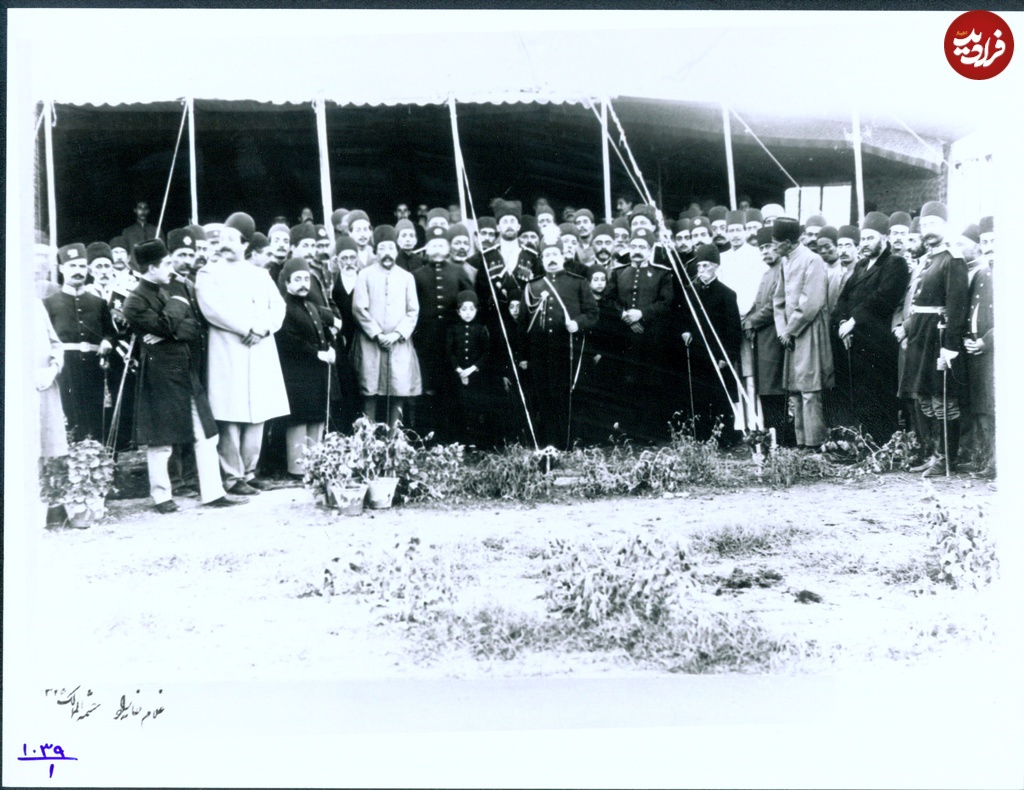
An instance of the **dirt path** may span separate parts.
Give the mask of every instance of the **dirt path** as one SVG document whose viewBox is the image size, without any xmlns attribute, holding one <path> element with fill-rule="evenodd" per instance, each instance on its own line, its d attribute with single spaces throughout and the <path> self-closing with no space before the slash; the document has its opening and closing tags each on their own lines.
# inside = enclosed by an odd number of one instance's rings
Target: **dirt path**
<svg viewBox="0 0 1024 790">
<path fill-rule="evenodd" d="M 822 655 L 802 665 L 802 671 L 817 672 L 876 659 L 919 661 L 956 649 L 983 649 L 989 641 L 985 596 L 961 591 L 915 598 L 905 583 L 923 556 L 925 531 L 917 516 L 924 491 L 920 479 L 891 475 L 862 481 L 808 485 L 779 492 L 752 490 L 660 498 L 603 500 L 533 506 L 506 504 L 402 507 L 347 519 L 315 507 L 307 490 L 294 488 L 266 492 L 250 505 L 211 512 L 186 501 L 181 513 L 156 515 L 141 501 L 114 502 L 111 522 L 85 531 L 63 530 L 45 534 L 46 570 L 38 579 L 34 600 L 40 611 L 61 611 L 67 627 L 58 632 L 40 627 L 34 640 L 41 667 L 62 668 L 72 648 L 76 670 L 106 678 L 130 669 L 141 680 L 352 679 L 557 676 L 604 677 L 654 673 L 607 655 L 526 654 L 511 661 L 481 661 L 455 653 L 425 664 L 412 661 L 400 625 L 378 623 L 378 613 L 362 597 L 345 593 L 359 577 L 348 565 L 366 566 L 373 558 L 416 535 L 425 552 L 446 552 L 460 570 L 460 608 L 494 604 L 543 616 L 540 553 L 555 536 L 586 544 L 616 544 L 631 536 L 687 541 L 697 533 L 735 524 L 791 532 L 792 544 L 782 551 L 736 557 L 705 556 L 694 559 L 708 607 L 755 614 L 772 631 L 817 643 Z M 714 592 L 723 580 L 766 573 L 779 580 L 771 586 Z M 939 485 L 950 494 L 988 500 L 990 488 L 956 479 Z M 794 594 L 805 589 L 821 597 L 821 603 L 799 604 Z M 325 568 L 330 570 L 338 595 L 324 595 Z"/>
</svg>

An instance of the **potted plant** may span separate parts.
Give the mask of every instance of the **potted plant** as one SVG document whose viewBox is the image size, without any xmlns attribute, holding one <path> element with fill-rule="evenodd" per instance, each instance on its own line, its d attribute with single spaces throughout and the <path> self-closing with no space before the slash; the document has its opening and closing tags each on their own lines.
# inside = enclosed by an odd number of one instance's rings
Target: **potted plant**
<svg viewBox="0 0 1024 790">
<path fill-rule="evenodd" d="M 52 506 L 64 505 L 70 526 L 78 528 L 86 528 L 106 516 L 105 499 L 113 488 L 114 470 L 115 466 L 112 455 L 98 442 L 92 439 L 87 439 L 80 442 L 69 442 L 68 455 L 50 459 L 44 464 L 41 480 L 43 498 Z"/>
</svg>

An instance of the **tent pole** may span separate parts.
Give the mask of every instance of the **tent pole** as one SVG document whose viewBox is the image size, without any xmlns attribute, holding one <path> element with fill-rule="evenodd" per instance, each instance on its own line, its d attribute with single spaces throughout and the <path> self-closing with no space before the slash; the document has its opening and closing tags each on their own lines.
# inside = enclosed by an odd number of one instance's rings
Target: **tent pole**
<svg viewBox="0 0 1024 790">
<path fill-rule="evenodd" d="M 325 99 L 321 97 L 313 101 L 316 116 L 320 166 L 321 197 L 324 220 L 324 224 L 333 245 L 334 241 L 334 228 L 331 218 L 333 211 L 333 203 L 329 164 L 329 154 L 326 121 Z"/>
<path fill-rule="evenodd" d="M 466 204 L 466 195 L 465 186 L 460 165 L 460 155 L 455 156 L 455 164 L 458 193 L 461 215 L 464 223 L 468 218 Z M 457 117 L 455 100 L 453 95 L 449 95 L 449 102 L 450 116 L 452 128 L 453 142 L 457 151 L 461 151 L 461 147 L 457 124 Z"/>
<path fill-rule="evenodd" d="M 190 179 L 191 207 L 191 223 L 198 226 L 197 173 L 195 135 L 194 112 L 194 101 L 193 97 L 187 97 L 186 100 L 188 110 Z"/>
<path fill-rule="evenodd" d="M 858 220 L 858 224 L 863 220 L 865 212 L 864 182 L 862 152 L 860 118 L 858 109 L 854 108 L 852 112 L 852 132 L 854 152 Z"/>
<path fill-rule="evenodd" d="M 601 104 L 602 151 L 604 190 L 605 222 L 610 224 L 613 218 L 612 213 L 612 203 L 610 173 L 610 157 L 608 135 L 608 98 L 603 98 Z"/>
<path fill-rule="evenodd" d="M 52 131 L 54 112 L 54 103 L 51 99 L 44 103 L 44 122 L 45 160 L 47 176 L 47 197 L 49 238 L 51 250 L 55 256 L 58 245 L 57 240 L 57 228 L 54 161 Z"/>
<path fill-rule="evenodd" d="M 731 210 L 737 210 L 737 202 L 736 185 L 732 143 L 730 111 L 726 103 L 722 101 L 722 114 L 724 141 L 729 184 L 730 206 Z"/>
</svg>

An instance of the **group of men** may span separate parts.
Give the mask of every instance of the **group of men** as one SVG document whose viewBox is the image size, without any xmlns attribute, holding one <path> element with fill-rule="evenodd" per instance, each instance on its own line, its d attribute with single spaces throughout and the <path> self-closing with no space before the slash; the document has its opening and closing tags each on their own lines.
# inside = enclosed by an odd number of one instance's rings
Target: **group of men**
<svg viewBox="0 0 1024 790">
<path fill-rule="evenodd" d="M 561 221 L 544 201 L 528 216 L 519 202 L 495 199 L 490 214 L 463 223 L 448 209 L 421 210 L 416 224 L 400 204 L 394 225 L 373 225 L 365 211 L 336 210 L 329 227 L 315 224 L 310 210 L 292 227 L 278 218 L 264 236 L 241 211 L 222 223 L 176 228 L 163 236 L 147 222 L 148 205 L 136 205 L 137 222 L 112 241 L 65 245 L 58 254 L 62 285 L 40 282 L 45 307 L 65 353 L 58 383 L 72 435 L 146 446 L 152 496 L 162 513 L 176 509 L 173 495 L 198 495 L 210 505 L 237 504 L 258 493 L 269 475 L 302 476 L 302 453 L 329 428 L 346 431 L 359 414 L 412 427 L 422 435 L 489 448 L 512 440 L 564 447 L 621 432 L 638 439 L 663 440 L 673 414 L 683 418 L 701 440 L 714 435 L 725 447 L 737 442 L 740 430 L 763 424 L 782 442 L 817 450 L 835 425 L 857 426 L 882 445 L 900 426 L 914 429 L 924 450 L 919 468 L 930 476 L 958 467 L 960 438 L 969 434 L 974 475 L 994 476 L 994 407 L 992 307 L 993 220 L 990 216 L 956 236 L 948 231 L 945 205 L 927 202 L 917 215 L 871 211 L 858 226 L 831 227 L 820 214 L 799 222 L 774 203 L 759 209 L 690 208 L 672 223 L 653 206 L 620 202 L 615 220 L 599 224 L 588 209 L 572 210 Z"/>
</svg>

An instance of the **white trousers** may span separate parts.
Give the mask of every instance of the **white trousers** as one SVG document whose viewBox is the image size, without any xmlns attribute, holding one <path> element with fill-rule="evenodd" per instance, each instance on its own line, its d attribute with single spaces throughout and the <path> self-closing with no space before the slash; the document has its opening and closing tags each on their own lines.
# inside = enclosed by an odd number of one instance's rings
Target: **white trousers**
<svg viewBox="0 0 1024 790">
<path fill-rule="evenodd" d="M 220 434 L 217 450 L 224 475 L 226 488 L 230 489 L 235 484 L 253 479 L 262 447 L 264 423 L 236 423 L 217 421 Z"/>
<path fill-rule="evenodd" d="M 218 436 L 206 438 L 195 400 L 191 404 L 196 462 L 199 481 L 201 502 L 206 503 L 222 497 L 225 493 L 221 480 L 217 448 Z M 172 451 L 172 445 L 164 446 L 148 446 L 147 451 L 147 464 L 151 495 L 157 505 L 172 499 L 172 486 L 168 470 L 168 464 Z"/>
<path fill-rule="evenodd" d="M 303 474 L 305 470 L 303 459 L 307 447 L 321 443 L 325 422 L 300 424 L 290 426 L 286 429 L 287 467 L 289 474 Z"/>
</svg>

